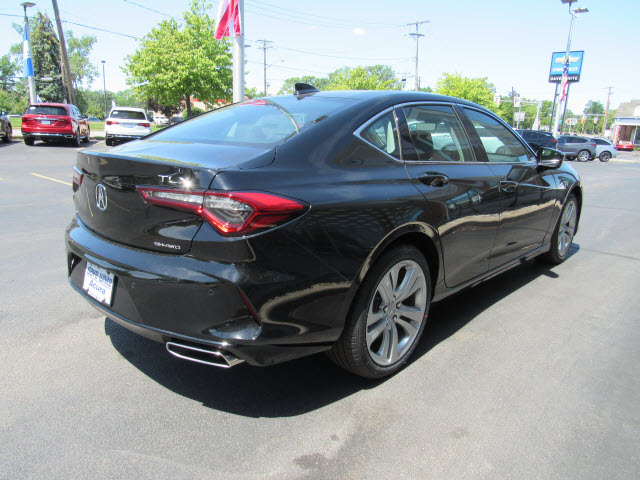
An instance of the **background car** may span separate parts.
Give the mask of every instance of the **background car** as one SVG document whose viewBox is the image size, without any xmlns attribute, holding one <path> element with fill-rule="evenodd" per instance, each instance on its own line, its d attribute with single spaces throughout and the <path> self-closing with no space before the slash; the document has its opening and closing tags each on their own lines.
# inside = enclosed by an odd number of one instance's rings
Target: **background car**
<svg viewBox="0 0 640 480">
<path fill-rule="evenodd" d="M 0 112 L 0 138 L 2 138 L 2 141 L 9 144 L 12 140 L 12 127 L 9 116 L 4 112 Z"/>
<path fill-rule="evenodd" d="M 152 133 L 151 123 L 147 117 L 146 111 L 140 108 L 130 107 L 114 107 L 105 121 L 105 142 L 108 146 L 141 138 Z"/>
<path fill-rule="evenodd" d="M 92 116 L 88 116 L 87 119 L 90 122 L 100 122 L 100 119 L 96 117 Z"/>
<path fill-rule="evenodd" d="M 173 116 L 170 120 L 170 124 L 173 125 L 182 122 L 184 119 L 180 116 Z"/>
<path fill-rule="evenodd" d="M 607 139 L 601 138 L 594 138 L 592 139 L 596 144 L 596 155 L 602 162 L 606 162 L 613 158 L 617 157 L 617 149 L 613 142 Z"/>
<path fill-rule="evenodd" d="M 590 160 L 596 157 L 596 143 L 591 139 L 583 137 L 571 135 L 564 135 L 557 138 L 558 143 L 556 148 L 566 154 L 567 158 L 574 158 L 582 162 Z"/>
<path fill-rule="evenodd" d="M 395 373 L 408 361 L 425 329 L 430 304 L 537 256 L 556 264 L 568 259 L 579 219 L 582 196 L 580 179 L 558 150 L 542 149 L 537 154 L 512 129 L 490 111 L 467 101 L 418 92 L 351 91 L 319 92 L 311 87 L 296 85 L 297 94 L 249 100 L 214 110 L 109 152 L 87 149 L 78 153 L 73 178 L 75 216 L 65 232 L 70 285 L 102 313 L 125 327 L 163 343 L 178 358 L 227 368 L 242 362 L 264 366 L 324 351 L 340 366 L 362 377 L 379 378 Z"/>
<path fill-rule="evenodd" d="M 154 118 L 154 123 L 158 125 L 168 125 L 170 120 L 163 116 L 157 116 L 155 117 Z"/>
<path fill-rule="evenodd" d="M 557 148 L 558 141 L 551 133 L 543 131 L 535 130 L 530 130 L 518 129 L 515 131 L 520 134 L 525 141 L 535 149 L 539 147 Z"/>
<path fill-rule="evenodd" d="M 21 129 L 24 143 L 31 147 L 37 139 L 41 140 L 47 143 L 53 141 L 68 141 L 75 146 L 79 146 L 81 141 L 88 144 L 90 137 L 90 128 L 87 120 L 83 118 L 76 106 L 71 104 L 53 103 L 37 103 L 29 106 L 22 118 Z"/>
<path fill-rule="evenodd" d="M 634 146 L 632 142 L 630 141 L 619 141 L 616 146 L 618 151 L 633 151 Z"/>
</svg>

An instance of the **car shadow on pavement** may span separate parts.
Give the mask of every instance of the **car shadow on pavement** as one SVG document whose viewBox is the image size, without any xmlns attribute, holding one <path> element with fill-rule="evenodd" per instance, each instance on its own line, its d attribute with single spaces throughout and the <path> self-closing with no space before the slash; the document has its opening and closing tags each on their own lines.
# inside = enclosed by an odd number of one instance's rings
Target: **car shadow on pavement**
<svg viewBox="0 0 640 480">
<path fill-rule="evenodd" d="M 264 368 L 241 364 L 229 369 L 220 369 L 177 359 L 168 354 L 163 345 L 135 334 L 107 318 L 105 322 L 105 331 L 117 351 L 128 361 L 146 375 L 173 392 L 202 403 L 206 407 L 246 417 L 284 417 L 300 415 L 323 407 L 347 397 L 361 390 L 374 388 L 386 380 L 366 380 L 352 375 L 334 365 L 322 354 L 315 355 Z M 409 363 L 414 363 L 441 342 L 453 335 L 488 308 L 539 277 L 561 278 L 551 267 L 534 260 L 525 263 L 503 274 L 472 289 L 464 291 L 433 306 L 422 338 Z M 574 244 L 571 256 L 580 248 Z"/>
</svg>

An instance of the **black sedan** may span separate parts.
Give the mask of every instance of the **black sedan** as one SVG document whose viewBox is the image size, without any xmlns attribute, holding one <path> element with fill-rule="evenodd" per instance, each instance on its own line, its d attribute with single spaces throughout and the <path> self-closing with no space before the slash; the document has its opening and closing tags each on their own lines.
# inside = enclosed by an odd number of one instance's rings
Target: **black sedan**
<svg viewBox="0 0 640 480">
<path fill-rule="evenodd" d="M 191 361 L 226 367 L 242 362 L 264 366 L 323 351 L 339 365 L 358 375 L 373 378 L 390 375 L 406 364 L 424 329 L 430 304 L 537 256 L 557 264 L 567 259 L 580 216 L 583 190 L 578 176 L 558 151 L 542 148 L 535 152 L 497 116 L 477 105 L 458 99 L 417 92 L 321 92 L 300 83 L 295 95 L 249 100 L 204 114 L 117 148 L 79 151 L 73 179 L 77 212 L 66 232 L 69 283 L 104 315 L 134 332 L 164 343 L 171 354 Z"/>
</svg>

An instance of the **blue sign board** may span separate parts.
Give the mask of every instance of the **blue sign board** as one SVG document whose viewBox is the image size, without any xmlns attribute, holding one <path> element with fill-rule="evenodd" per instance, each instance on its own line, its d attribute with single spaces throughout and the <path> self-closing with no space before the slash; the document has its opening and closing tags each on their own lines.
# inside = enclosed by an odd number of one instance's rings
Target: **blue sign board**
<svg viewBox="0 0 640 480">
<path fill-rule="evenodd" d="M 575 82 L 579 81 L 581 72 L 584 54 L 584 51 L 571 51 L 569 55 L 568 74 L 568 78 L 569 82 Z M 566 52 L 553 52 L 549 76 L 549 82 L 557 83 L 561 82 L 564 68 Z"/>
</svg>

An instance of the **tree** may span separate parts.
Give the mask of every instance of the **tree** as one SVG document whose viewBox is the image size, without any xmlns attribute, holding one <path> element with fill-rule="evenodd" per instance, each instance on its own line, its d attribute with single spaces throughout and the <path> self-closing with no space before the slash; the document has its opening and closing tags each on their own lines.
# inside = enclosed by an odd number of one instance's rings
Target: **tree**
<svg viewBox="0 0 640 480">
<path fill-rule="evenodd" d="M 9 53 L 0 57 L 0 90 L 7 91 L 11 90 L 14 87 L 18 68 L 15 62 L 12 61 Z"/>
<path fill-rule="evenodd" d="M 329 90 L 401 90 L 402 84 L 391 67 L 382 65 L 377 65 L 365 67 L 359 66 L 353 69 L 346 67 L 329 75 L 329 84 L 326 89 Z"/>
<path fill-rule="evenodd" d="M 97 40 L 96 36 L 85 35 L 79 38 L 75 38 L 71 30 L 65 32 L 70 70 L 74 88 L 77 92 L 81 84 L 85 84 L 89 88 L 98 72 L 97 68 L 89 60 L 90 54 Z"/>
<path fill-rule="evenodd" d="M 495 92 L 495 88 L 493 84 L 489 83 L 486 77 L 472 78 L 463 77 L 459 74 L 454 74 L 444 73 L 437 83 L 436 93 L 464 99 L 478 104 L 492 110 L 496 111 L 496 106 L 493 100 Z"/>
<path fill-rule="evenodd" d="M 123 70 L 129 77 L 127 81 L 132 87 L 140 99 L 149 100 L 166 107 L 179 105 L 182 99 L 186 102 L 187 115 L 190 115 L 192 95 L 204 101 L 212 102 L 218 99 L 231 100 L 232 75 L 230 47 L 230 40 L 224 37 L 221 41 L 214 40 L 215 21 L 209 17 L 207 10 L 212 6 L 202 0 L 192 0 L 190 9 L 183 14 L 183 23 L 178 23 L 175 19 L 165 20 L 152 29 L 142 40 L 140 49 L 126 59 L 126 64 Z"/>
<path fill-rule="evenodd" d="M 295 83 L 305 83 L 313 86 L 321 90 L 326 90 L 329 83 L 329 79 L 320 77 L 310 76 L 303 76 L 301 77 L 294 77 L 286 79 L 283 84 L 278 93 L 279 95 L 286 94 L 293 94 L 295 90 Z"/>
<path fill-rule="evenodd" d="M 293 77 L 286 80 L 278 93 L 281 94 L 293 93 L 295 88 L 295 83 L 307 83 L 321 90 L 401 90 L 402 84 L 391 67 L 383 65 L 375 65 L 364 67 L 360 66 L 355 68 L 343 67 L 329 74 L 328 78 L 309 76 Z"/>
</svg>

